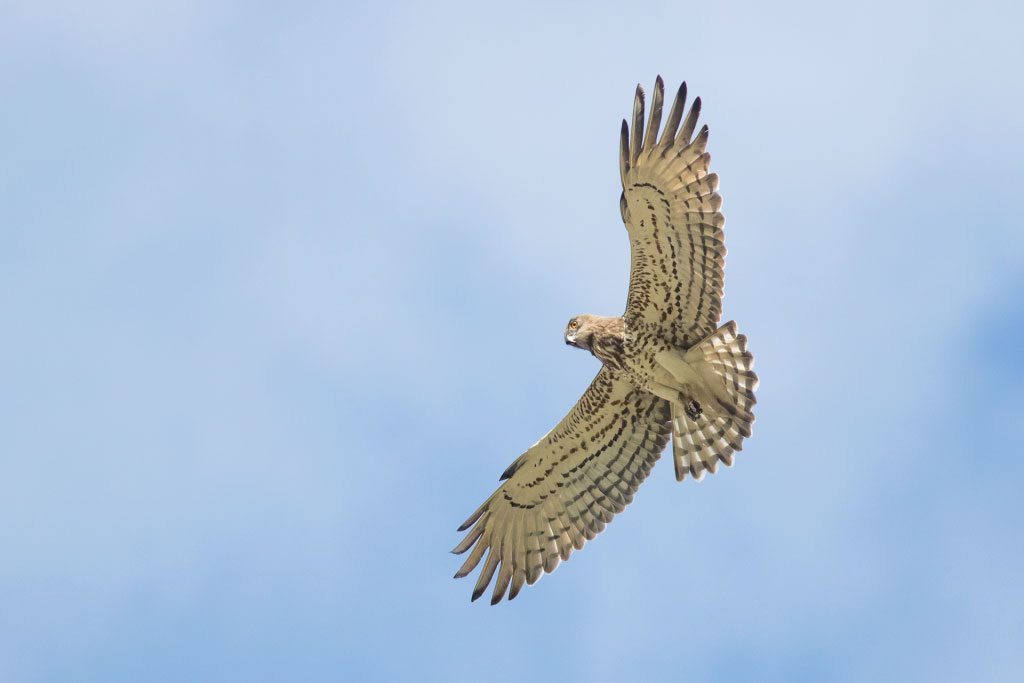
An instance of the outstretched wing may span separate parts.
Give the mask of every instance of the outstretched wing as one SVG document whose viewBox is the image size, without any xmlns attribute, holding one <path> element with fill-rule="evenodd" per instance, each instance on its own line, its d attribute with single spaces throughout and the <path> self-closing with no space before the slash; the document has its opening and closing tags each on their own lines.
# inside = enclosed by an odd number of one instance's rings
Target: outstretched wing
<svg viewBox="0 0 1024 683">
<path fill-rule="evenodd" d="M 658 323 L 676 346 L 688 347 L 715 331 L 720 318 L 725 250 L 720 195 L 716 193 L 718 176 L 708 173 L 710 156 L 705 150 L 708 134 L 707 125 L 691 140 L 701 107 L 700 98 L 695 99 L 684 121 L 682 117 L 686 95 L 685 82 L 679 89 L 660 140 L 658 136 L 665 90 L 660 75 L 656 81 L 647 127 L 644 131 L 644 92 L 638 85 L 634 105 L 632 133 L 625 119 L 622 124 L 620 162 L 623 191 L 620 205 L 631 244 L 631 274 L 625 316 L 628 323 Z"/>
<path fill-rule="evenodd" d="M 521 456 L 501 476 L 506 480 L 458 530 L 472 529 L 453 551 L 457 555 L 473 548 L 455 578 L 467 576 L 488 553 L 471 597 L 475 601 L 487 588 L 497 572 L 491 603 L 497 604 L 508 590 L 509 599 L 516 597 L 524 583 L 534 584 L 543 572 L 548 573 L 601 531 L 614 515 L 624 509 L 665 448 L 671 431 L 671 412 L 669 403 L 648 393 L 639 391 L 603 367 L 576 405 L 556 427 Z"/>
</svg>

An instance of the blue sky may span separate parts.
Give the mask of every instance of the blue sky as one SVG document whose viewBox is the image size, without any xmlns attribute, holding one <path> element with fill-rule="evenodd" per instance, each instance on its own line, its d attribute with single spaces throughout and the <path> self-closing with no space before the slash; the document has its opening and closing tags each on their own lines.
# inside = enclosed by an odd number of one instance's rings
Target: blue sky
<svg viewBox="0 0 1024 683">
<path fill-rule="evenodd" d="M 748 3 L 523 4 L 512 10 L 459 2 L 340 8 L 337 3 L 106 2 L 7 3 L 0 10 L 0 384 L 0 675 L 4 681 L 359 680 L 668 680 L 707 681 L 1019 680 L 1024 664 L 1021 423 L 1024 331 L 1024 95 L 1020 8 L 1012 4 L 862 3 L 846 8 Z M 618 215 L 618 130 L 638 81 L 650 88 L 657 73 L 701 96 L 727 221 L 726 312 L 748 336 L 762 380 L 754 436 L 733 467 L 699 483 L 675 483 L 670 464 L 659 464 L 632 504 L 596 541 L 508 605 L 469 604 L 472 581 L 453 581 L 458 526 L 496 486 L 499 473 L 568 411 L 597 369 L 596 360 L 561 344 L 563 324 L 574 313 L 618 314 L 624 303 L 629 251 Z"/>
</svg>

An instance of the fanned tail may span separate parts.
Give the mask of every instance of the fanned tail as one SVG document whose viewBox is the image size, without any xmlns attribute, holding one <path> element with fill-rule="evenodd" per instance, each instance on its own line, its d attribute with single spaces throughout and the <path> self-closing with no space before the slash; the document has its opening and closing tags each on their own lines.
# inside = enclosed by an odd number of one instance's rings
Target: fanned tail
<svg viewBox="0 0 1024 683">
<path fill-rule="evenodd" d="M 734 452 L 742 450 L 742 440 L 750 436 L 754 417 L 752 410 L 756 402 L 755 393 L 759 380 L 753 371 L 754 357 L 746 348 L 746 336 L 737 333 L 736 323 L 730 321 L 705 340 L 687 352 L 688 357 L 695 352 L 712 367 L 716 375 L 722 379 L 735 408 L 735 414 L 713 417 L 706 412 L 695 420 L 691 420 L 680 406 L 673 406 L 673 453 L 677 480 L 682 481 L 688 473 L 696 480 L 701 480 L 706 472 L 715 473 L 719 462 L 732 467 Z"/>
</svg>

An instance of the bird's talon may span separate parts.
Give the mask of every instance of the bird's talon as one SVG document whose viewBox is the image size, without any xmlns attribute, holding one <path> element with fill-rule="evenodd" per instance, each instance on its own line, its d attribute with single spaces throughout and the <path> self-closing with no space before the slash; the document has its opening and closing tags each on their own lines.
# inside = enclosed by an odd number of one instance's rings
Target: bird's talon
<svg viewBox="0 0 1024 683">
<path fill-rule="evenodd" d="M 690 398 L 685 405 L 685 411 L 687 415 L 691 420 L 696 421 L 702 414 L 700 403 Z"/>
</svg>

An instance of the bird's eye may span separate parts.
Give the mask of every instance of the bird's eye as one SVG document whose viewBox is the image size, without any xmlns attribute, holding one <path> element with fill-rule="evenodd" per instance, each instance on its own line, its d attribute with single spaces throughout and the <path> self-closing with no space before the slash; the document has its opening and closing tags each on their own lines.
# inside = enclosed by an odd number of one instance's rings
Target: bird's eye
<svg viewBox="0 0 1024 683">
<path fill-rule="evenodd" d="M 570 328 L 573 329 L 577 329 L 578 327 L 578 322 L 574 320 L 570 322 Z"/>
</svg>

